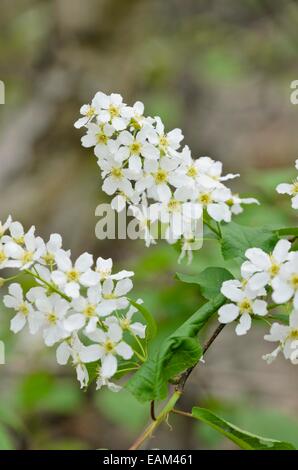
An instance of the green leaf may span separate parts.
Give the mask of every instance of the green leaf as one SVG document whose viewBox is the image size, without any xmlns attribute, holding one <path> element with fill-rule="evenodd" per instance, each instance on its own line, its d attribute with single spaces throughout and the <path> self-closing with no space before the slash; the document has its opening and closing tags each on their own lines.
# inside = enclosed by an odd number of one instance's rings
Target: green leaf
<svg viewBox="0 0 298 470">
<path fill-rule="evenodd" d="M 200 285 L 202 295 L 208 300 L 214 298 L 219 292 L 223 282 L 230 279 L 233 279 L 233 276 L 227 269 L 219 267 L 208 267 L 200 273 L 195 275 L 190 275 L 181 273 L 177 273 L 176 277 L 183 282 L 187 283 L 198 284 Z"/>
<path fill-rule="evenodd" d="M 290 236 L 298 237 L 298 228 L 296 227 L 285 227 L 287 228 L 282 228 L 277 230 L 277 233 L 279 237 Z"/>
<path fill-rule="evenodd" d="M 136 302 L 131 299 L 129 299 L 130 303 L 141 313 L 145 320 L 147 325 L 146 330 L 146 338 L 147 340 L 152 339 L 156 336 L 157 330 L 157 325 L 154 317 L 153 316 L 143 305 Z"/>
<path fill-rule="evenodd" d="M 262 437 L 245 431 L 212 413 L 212 412 L 207 409 L 196 407 L 192 408 L 192 415 L 194 418 L 204 422 L 232 441 L 242 449 L 249 450 L 295 450 L 295 447 L 290 443 Z"/>
<path fill-rule="evenodd" d="M 248 227 L 232 222 L 222 227 L 222 234 L 223 238 L 221 244 L 222 252 L 224 259 L 243 258 L 246 250 L 249 248 L 256 247 L 260 248 L 267 252 L 270 252 L 278 241 L 277 234 L 271 229 L 265 227 L 261 228 L 254 228 Z"/>
<path fill-rule="evenodd" d="M 223 305 L 225 298 L 219 293 L 214 299 L 205 304 L 197 311 L 184 323 L 162 343 L 158 350 L 151 353 L 149 358 L 127 383 L 126 386 L 135 397 L 141 402 L 153 400 L 162 400 L 166 398 L 167 394 L 167 384 L 170 379 L 197 363 L 203 353 L 196 337 L 198 333 L 213 314 Z"/>
</svg>

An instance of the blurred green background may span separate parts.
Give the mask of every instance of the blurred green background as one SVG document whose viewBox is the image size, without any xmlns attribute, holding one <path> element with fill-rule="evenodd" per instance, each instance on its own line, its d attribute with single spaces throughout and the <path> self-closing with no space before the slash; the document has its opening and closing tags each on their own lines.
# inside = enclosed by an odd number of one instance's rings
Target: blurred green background
<svg viewBox="0 0 298 470">
<path fill-rule="evenodd" d="M 222 1 L 182 0 L 1 0 L 0 35 L 0 78 L 6 84 L 6 104 L 0 107 L 0 220 L 10 213 L 26 225 L 36 224 L 37 232 L 46 237 L 54 231 L 63 234 L 65 247 L 71 248 L 74 256 L 85 250 L 104 257 L 112 256 L 118 267 L 136 271 L 134 296 L 143 298 L 158 320 L 161 339 L 194 311 L 202 300 L 197 288 L 174 281 L 175 271 L 197 272 L 209 265 L 223 264 L 218 248 L 209 240 L 197 254 L 191 267 L 177 264 L 177 254 L 173 248 L 161 242 L 154 248 L 146 249 L 141 242 L 96 240 L 94 231 L 96 206 L 107 199 L 101 192 L 99 172 L 93 154 L 80 146 L 81 133 L 73 128 L 81 104 L 89 102 L 96 91 L 120 92 L 127 103 L 143 100 L 148 114 L 161 115 L 168 129 L 181 127 L 194 156 L 208 155 L 224 162 L 225 172 L 241 172 L 241 180 L 233 182 L 234 190 L 258 197 L 263 206 L 250 206 L 237 220 L 252 226 L 265 223 L 295 224 L 297 219 L 288 198 L 276 197 L 275 184 L 294 178 L 293 163 L 298 156 L 298 107 L 290 103 L 290 83 L 298 77 L 298 6 L 296 1 L 278 0 L 228 0 Z M 149 407 L 140 405 L 127 393 L 95 392 L 93 386 L 86 392 L 80 391 L 72 368 L 56 366 L 54 349 L 46 349 L 40 339 L 23 333 L 15 337 L 9 332 L 10 313 L 1 306 L 0 338 L 6 343 L 6 365 L 0 367 L 0 449 L 66 449 L 127 448 L 148 421 Z M 233 326 L 226 328 L 188 383 L 180 408 L 189 409 L 191 405 L 207 406 L 234 423 L 253 432 L 298 443 L 297 369 L 281 359 L 269 367 L 260 359 L 271 347 L 262 340 L 266 327 L 259 324 L 245 338 L 236 338 Z M 231 444 L 204 426 L 174 415 L 169 419 L 174 431 L 164 425 L 147 445 L 152 448 L 234 448 Z"/>
</svg>

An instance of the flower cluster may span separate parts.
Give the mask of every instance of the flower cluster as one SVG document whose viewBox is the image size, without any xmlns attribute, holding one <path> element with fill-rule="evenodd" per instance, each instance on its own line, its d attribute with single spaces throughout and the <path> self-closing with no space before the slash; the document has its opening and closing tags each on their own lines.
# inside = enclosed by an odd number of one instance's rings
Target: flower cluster
<svg viewBox="0 0 298 470">
<path fill-rule="evenodd" d="M 221 290 L 222 294 L 233 302 L 224 304 L 219 310 L 219 322 L 224 323 L 229 323 L 235 320 L 239 320 L 236 330 L 237 335 L 245 335 L 251 326 L 252 316 L 264 316 L 268 314 L 268 296 L 271 295 L 273 301 L 272 308 L 281 305 L 285 305 L 290 313 L 287 326 L 275 322 L 271 325 L 270 334 L 265 336 L 265 340 L 279 343 L 278 347 L 270 354 L 263 356 L 268 362 L 272 362 L 281 350 L 286 359 L 290 359 L 293 363 L 298 363 L 298 251 L 291 251 L 291 243 L 287 240 L 281 239 L 277 243 L 273 251 L 269 254 L 258 248 L 250 248 L 245 252 L 246 259 L 241 267 L 242 280 L 230 280 L 223 283 Z"/>
<path fill-rule="evenodd" d="M 46 346 L 57 346 L 57 360 L 59 364 L 66 364 L 70 359 L 76 369 L 78 379 L 82 388 L 88 384 L 89 376 L 86 364 L 97 361 L 97 389 L 106 384 L 111 390 L 119 390 L 118 386 L 109 381 L 117 373 L 121 372 L 120 362 L 132 360 L 130 364 L 136 359 L 142 357 L 144 350 L 140 340 L 145 339 L 145 327 L 142 323 L 133 321 L 133 315 L 137 312 L 137 308 L 133 307 L 126 295 L 134 287 L 131 278 L 134 273 L 125 270 L 112 274 L 112 259 L 98 258 L 94 266 L 93 257 L 88 253 L 82 254 L 75 262 L 71 262 L 71 253 L 62 249 L 62 237 L 57 234 L 52 234 L 48 242 L 35 235 L 35 227 L 31 227 L 29 231 L 25 232 L 23 226 L 9 217 L 3 225 L 0 221 L 0 268 L 16 268 L 32 277 L 35 285 L 25 293 L 19 283 L 13 282 L 8 286 L 8 295 L 4 295 L 4 305 L 16 311 L 11 321 L 11 330 L 16 334 L 27 325 L 31 334 L 41 332 Z M 10 278 L 1 280 L 2 285 L 15 279 L 17 275 Z M 141 352 L 133 349 L 136 343 Z M 125 370 L 129 369 L 126 362 Z"/>
<path fill-rule="evenodd" d="M 296 177 L 296 178 L 291 184 L 287 183 L 282 183 L 277 186 L 276 189 L 279 194 L 287 194 L 291 196 L 291 202 L 292 208 L 297 209 L 298 209 L 298 177 Z M 298 158 L 295 162 L 295 167 L 298 171 Z"/>
<path fill-rule="evenodd" d="M 144 234 L 144 238 L 147 246 L 153 243 L 156 224 L 161 224 L 164 230 L 166 240 L 170 243 L 180 242 L 184 252 L 188 250 L 191 258 L 191 240 L 196 238 L 198 224 L 203 216 L 217 222 L 230 222 L 232 215 L 242 211 L 241 204 L 258 203 L 254 198 L 241 198 L 225 186 L 224 182 L 239 175 L 229 174 L 222 177 L 222 163 L 207 157 L 193 158 L 188 147 L 180 147 L 184 136 L 179 128 L 166 132 L 161 117 L 145 117 L 143 103 L 137 101 L 132 107 L 126 105 L 119 94 L 107 95 L 99 91 L 94 97 L 90 105 L 84 105 L 81 109 L 82 117 L 75 122 L 75 128 L 85 127 L 87 131 L 81 140 L 84 147 L 93 147 L 103 181 L 102 190 L 112 197 L 111 205 L 114 210 L 121 211 L 128 205 L 130 212 L 137 221 Z"/>
</svg>

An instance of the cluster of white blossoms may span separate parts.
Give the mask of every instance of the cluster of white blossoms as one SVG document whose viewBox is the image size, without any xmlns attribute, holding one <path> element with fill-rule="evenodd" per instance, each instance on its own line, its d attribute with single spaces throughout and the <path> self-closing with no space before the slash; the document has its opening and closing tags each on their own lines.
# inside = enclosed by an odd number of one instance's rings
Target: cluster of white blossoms
<svg viewBox="0 0 298 470">
<path fill-rule="evenodd" d="M 222 284 L 221 293 L 232 302 L 227 303 L 219 309 L 219 321 L 224 324 L 237 320 L 236 334 L 241 335 L 246 334 L 251 326 L 253 316 L 264 316 L 268 314 L 268 299 L 270 295 L 273 301 L 272 308 L 283 304 L 289 313 L 288 325 L 283 325 L 275 322 L 271 325 L 270 334 L 265 336 L 265 340 L 279 343 L 277 348 L 270 354 L 263 357 L 269 362 L 273 361 L 279 352 L 283 352 L 285 358 L 290 360 L 294 363 L 298 363 L 298 251 L 291 251 L 291 243 L 287 240 L 281 239 L 277 243 L 273 251 L 269 254 L 258 248 L 250 248 L 245 252 L 246 259 L 241 267 L 242 280 L 227 280 Z"/>
<path fill-rule="evenodd" d="M 291 184 L 287 183 L 282 183 L 277 186 L 276 189 L 279 194 L 287 194 L 291 196 L 291 200 L 292 208 L 294 209 L 298 209 L 298 177 L 296 177 L 296 178 Z M 298 171 L 298 158 L 295 162 L 295 167 Z"/>
<path fill-rule="evenodd" d="M 196 238 L 198 224 L 204 216 L 217 222 L 230 222 L 232 215 L 242 212 L 241 204 L 258 203 L 254 198 L 241 198 L 225 186 L 224 182 L 239 175 L 229 174 L 222 177 L 222 163 L 205 156 L 193 160 L 189 147 L 180 147 L 184 136 L 179 128 L 166 132 L 160 117 L 144 117 L 144 104 L 137 101 L 132 107 L 125 104 L 120 94 L 107 95 L 98 91 L 90 104 L 82 106 L 81 111 L 82 117 L 76 121 L 75 128 L 85 127 L 87 131 L 81 140 L 84 147 L 93 147 L 103 181 L 102 190 L 112 197 L 111 205 L 114 210 L 121 211 L 128 205 L 130 214 L 137 220 L 147 246 L 154 243 L 156 225 L 161 223 L 165 239 L 170 243 L 181 242 L 182 251 L 191 251 L 191 241 Z"/>
<path fill-rule="evenodd" d="M 0 268 L 16 268 L 32 277 L 35 285 L 25 293 L 19 283 L 13 282 L 18 275 L 5 279 L 1 278 L 1 285 L 11 282 L 8 288 L 8 295 L 4 295 L 4 305 L 16 311 L 11 321 L 11 330 L 16 334 L 27 325 L 31 334 L 41 333 L 46 346 L 57 346 L 56 356 L 59 364 L 66 364 L 70 359 L 76 370 L 78 379 L 82 388 L 88 384 L 89 376 L 86 364 L 97 361 L 97 389 L 106 384 L 111 390 L 119 390 L 118 386 L 109 381 L 114 375 L 121 372 L 121 363 L 125 364 L 125 370 L 129 369 L 127 360 L 134 364 L 141 354 L 130 345 L 135 344 L 144 352 L 140 339 L 145 339 L 145 327 L 142 323 L 133 321 L 133 316 L 137 311 L 126 296 L 133 286 L 131 279 L 134 273 L 124 270 L 112 275 L 112 260 L 98 257 L 94 267 L 93 257 L 88 253 L 82 254 L 75 262 L 71 262 L 71 253 L 62 249 L 62 237 L 57 234 L 52 234 L 48 242 L 35 235 L 35 226 L 25 233 L 23 226 L 9 217 L 3 225 L 0 221 Z"/>
</svg>

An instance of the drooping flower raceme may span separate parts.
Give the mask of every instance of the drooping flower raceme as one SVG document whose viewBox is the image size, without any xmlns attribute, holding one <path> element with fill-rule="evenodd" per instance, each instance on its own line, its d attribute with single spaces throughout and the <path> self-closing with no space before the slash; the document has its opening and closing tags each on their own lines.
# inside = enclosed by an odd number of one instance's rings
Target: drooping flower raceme
<svg viewBox="0 0 298 470">
<path fill-rule="evenodd" d="M 126 296 L 131 290 L 133 286 L 132 280 L 133 272 L 124 270 L 117 273 L 112 273 L 112 259 L 98 258 L 94 267 L 93 256 L 85 252 L 73 263 L 71 259 L 71 252 L 63 250 L 61 235 L 52 234 L 48 242 L 35 235 L 35 226 L 26 233 L 20 222 L 14 222 L 10 216 L 4 224 L 0 223 L 0 268 L 16 268 L 32 277 L 35 284 L 26 293 L 18 282 L 12 282 L 8 288 L 8 293 L 3 299 L 6 307 L 14 310 L 15 314 L 11 321 L 11 330 L 16 334 L 28 324 L 30 334 L 41 333 L 46 346 L 57 346 L 57 363 L 66 364 L 70 359 L 76 370 L 77 376 L 82 388 L 88 384 L 89 376 L 86 363 L 96 362 L 97 372 L 97 389 L 105 385 L 116 392 L 120 387 L 111 382 L 112 377 L 119 372 L 119 364 L 134 358 L 134 369 L 145 350 L 140 341 L 144 339 L 146 326 L 139 321 L 132 321 L 133 315 L 137 312 L 137 308 L 133 307 Z M 9 278 L 1 282 L 10 282 Z M 125 370 L 130 370 L 128 366 L 124 366 Z"/>
<path fill-rule="evenodd" d="M 222 163 L 208 157 L 192 158 L 190 148 L 180 146 L 184 136 L 179 128 L 167 132 L 160 117 L 151 118 L 144 115 L 144 105 L 137 101 L 132 107 L 125 104 L 119 94 L 107 95 L 99 91 L 94 97 L 90 105 L 84 105 L 81 109 L 82 117 L 75 122 L 75 128 L 85 127 L 86 133 L 81 140 L 84 147 L 93 148 L 103 181 L 102 190 L 112 197 L 111 206 L 115 211 L 121 211 L 128 205 L 130 214 L 137 219 L 147 246 L 154 243 L 154 228 L 157 221 L 161 222 L 166 240 L 170 243 L 180 242 L 183 256 L 186 252 L 191 259 L 191 240 L 197 236 L 196 229 L 203 216 L 216 222 L 230 222 L 232 215 L 242 212 L 242 204 L 258 203 L 254 198 L 241 198 L 224 185 L 225 181 L 240 175 L 229 174 L 222 176 Z"/>
</svg>

